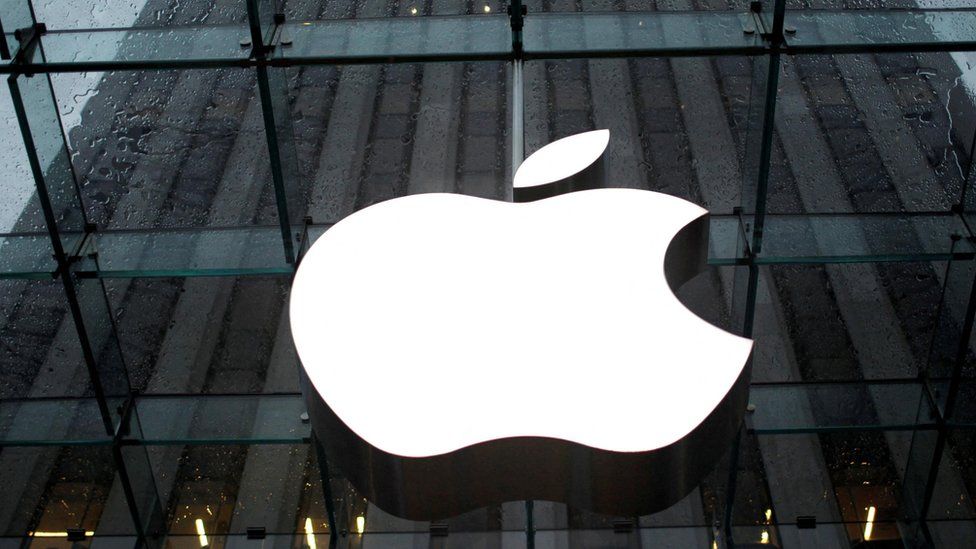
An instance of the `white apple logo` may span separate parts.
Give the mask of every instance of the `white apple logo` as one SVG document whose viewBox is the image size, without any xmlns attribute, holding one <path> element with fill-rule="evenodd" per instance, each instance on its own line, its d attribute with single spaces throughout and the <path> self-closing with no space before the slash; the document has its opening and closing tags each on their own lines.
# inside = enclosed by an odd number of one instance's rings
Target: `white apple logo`
<svg viewBox="0 0 976 549">
<path fill-rule="evenodd" d="M 748 389 L 748 363 L 752 342 L 719 329 L 687 310 L 671 291 L 704 267 L 707 239 L 707 211 L 682 199 L 654 192 L 628 189 L 582 190 L 527 203 L 510 203 L 453 194 L 419 194 L 382 202 L 348 216 L 325 233 L 305 255 L 295 277 L 290 300 L 291 329 L 303 367 L 303 387 L 313 427 L 344 475 L 369 499 L 388 512 L 412 519 L 436 519 L 506 500 L 539 499 L 561 501 L 608 514 L 635 516 L 666 508 L 688 494 L 725 453 L 742 420 Z M 535 189 L 559 184 L 589 169 L 602 154 L 609 137 L 605 130 L 573 136 L 550 144 L 525 161 L 516 176 L 516 187 Z"/>
</svg>

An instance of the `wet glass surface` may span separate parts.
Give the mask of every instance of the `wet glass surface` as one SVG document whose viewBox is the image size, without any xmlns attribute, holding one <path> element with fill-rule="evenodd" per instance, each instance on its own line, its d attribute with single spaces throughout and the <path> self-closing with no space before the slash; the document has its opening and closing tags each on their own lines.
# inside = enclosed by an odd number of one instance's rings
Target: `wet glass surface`
<svg viewBox="0 0 976 549">
<path fill-rule="evenodd" d="M 975 538 L 976 359 L 973 320 L 976 101 L 976 13 L 965 1 L 787 1 L 782 55 L 771 39 L 773 1 L 754 14 L 739 0 L 528 1 L 520 54 L 504 3 L 233 0 L 0 1 L 4 37 L 20 61 L 0 60 L 10 83 L 0 91 L 4 144 L 0 214 L 0 547 L 236 547 L 240 546 L 337 547 L 729 547 L 742 545 L 848 547 L 879 543 L 958 547 Z M 740 439 L 705 480 L 672 508 L 644 517 L 603 516 L 554 501 L 505 502 L 441 521 L 410 521 L 390 515 L 363 498 L 319 452 L 305 408 L 288 318 L 289 282 L 301 253 L 350 213 L 403 195 L 441 191 L 504 200 L 520 159 L 555 139 L 598 128 L 610 128 L 609 185 L 654 190 L 687 199 L 711 211 L 708 267 L 677 292 L 685 304 L 708 322 L 753 337 L 752 390 Z M 12 33 L 37 21 L 48 28 L 34 43 Z M 362 380 L 361 399 L 380 380 Z"/>
</svg>

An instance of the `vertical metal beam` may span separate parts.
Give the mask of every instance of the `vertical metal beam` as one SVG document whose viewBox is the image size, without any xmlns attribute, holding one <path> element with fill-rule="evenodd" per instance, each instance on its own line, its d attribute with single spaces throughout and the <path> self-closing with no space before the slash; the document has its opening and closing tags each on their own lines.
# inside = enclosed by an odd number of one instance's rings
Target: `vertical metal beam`
<svg viewBox="0 0 976 549">
<path fill-rule="evenodd" d="M 328 466 L 326 453 L 321 443 L 313 431 L 311 439 L 311 443 L 314 447 L 318 464 L 328 522 L 330 539 L 330 548 L 335 548 L 338 541 L 339 529 L 336 521 L 335 504 L 331 487 L 331 478 Z"/>
<path fill-rule="evenodd" d="M 290 218 L 295 212 L 289 212 L 287 185 L 297 186 L 298 181 L 286 181 L 282 164 L 281 143 L 278 133 L 268 70 L 266 64 L 256 67 L 258 85 L 269 155 L 270 166 L 275 193 L 276 205 L 282 237 L 285 259 L 290 265 L 295 265 L 297 259 Z M 264 60 L 273 52 L 273 44 L 265 44 L 262 35 L 259 7 L 257 0 L 247 0 L 247 11 L 252 44 L 252 58 Z M 289 116 L 287 112 L 280 116 Z"/>
<path fill-rule="evenodd" d="M 98 281 L 98 288 L 88 288 L 88 299 L 82 300 L 82 289 L 75 277 L 76 257 L 90 232 L 94 230 L 87 221 L 77 176 L 71 163 L 69 151 L 52 84 L 48 75 L 34 76 L 19 76 L 15 74 L 8 77 L 8 84 L 40 205 L 47 228 L 63 289 L 106 434 L 112 437 L 112 455 L 115 468 L 141 546 L 148 541 L 145 525 L 152 524 L 149 517 L 143 515 L 122 450 L 120 436 L 126 428 L 126 417 L 133 405 L 128 374 L 119 344 L 116 327 L 109 308 L 104 286 Z M 43 166 L 33 133 L 42 129 L 32 127 L 31 115 L 49 117 L 56 130 L 44 128 L 48 133 L 57 135 L 60 139 L 56 155 L 63 155 L 64 165 L 55 163 L 48 167 Z M 104 372 L 91 337 L 90 322 L 97 324 L 100 320 L 105 322 L 115 349 L 108 350 L 117 354 L 111 364 L 122 370 Z M 52 112 L 28 113 L 20 83 L 21 78 L 45 78 L 42 94 L 47 94 Z M 35 24 L 19 49 L 16 63 L 30 62 L 35 55 L 43 57 L 38 41 L 44 26 Z M 56 213 L 49 188 L 50 182 L 47 171 L 63 169 L 64 184 L 54 192 L 70 195 L 65 204 L 59 204 L 60 211 Z M 77 227 L 79 234 L 72 250 L 66 250 L 62 233 L 63 228 L 73 229 Z M 144 479 L 140 487 L 144 491 L 146 482 L 150 483 L 154 499 L 149 503 L 158 515 L 160 505 L 153 481 Z M 109 396 L 120 398 L 119 409 L 127 412 L 116 414 L 109 402 Z M 57 216 L 65 213 L 65 208 L 74 218 L 66 221 Z M 119 394 L 107 395 L 106 383 Z M 111 380 L 102 379 L 107 374 L 113 374 L 117 379 Z M 59 227 L 59 220 L 68 224 L 72 227 Z M 148 456 L 143 455 L 147 461 L 146 474 L 151 477 L 148 467 Z"/>
<path fill-rule="evenodd" d="M 296 256 L 289 215 L 286 184 L 295 184 L 296 182 L 286 182 L 284 176 L 274 113 L 267 66 L 261 66 L 257 69 L 257 78 L 261 102 L 270 160 L 272 177 L 275 191 L 276 204 L 283 242 L 285 258 L 288 263 L 294 265 L 296 261 Z"/>
<path fill-rule="evenodd" d="M 516 171 L 524 159 L 524 96 L 523 63 L 522 59 L 515 59 L 512 63 L 512 97 L 511 106 L 512 110 L 511 145 L 511 175 L 513 179 Z M 505 198 L 508 202 L 513 200 L 513 188 L 510 183 L 506 188 L 506 194 Z"/>
<path fill-rule="evenodd" d="M 737 434 L 730 451 L 728 478 L 727 476 L 726 501 L 723 519 L 724 523 L 725 543 L 726 547 L 730 549 L 734 549 L 732 524 L 733 516 L 733 505 L 735 497 L 737 481 L 738 461 L 743 430 L 744 430 L 744 425 Z"/>
<path fill-rule="evenodd" d="M 97 368 L 97 362 L 89 341 L 80 305 L 78 301 L 67 256 L 64 249 L 45 180 L 44 169 L 41 164 L 18 81 L 18 76 L 14 74 L 7 79 L 15 112 L 17 118 L 31 171 L 35 182 L 36 190 L 50 238 L 54 256 L 57 264 L 57 271 L 62 281 L 70 312 L 79 338 L 79 342 L 102 419 L 106 434 L 110 436 L 114 435 L 115 426 Z"/>
<path fill-rule="evenodd" d="M 252 51 L 255 57 L 263 57 L 266 52 L 261 30 L 260 12 L 258 4 L 258 0 L 247 0 L 246 4 L 249 27 L 252 45 Z"/>
<path fill-rule="evenodd" d="M 142 440 L 143 434 L 135 409 L 135 400 L 131 397 L 126 403 L 120 428 L 113 439 L 112 446 L 113 455 L 119 475 L 119 479 L 130 515 L 136 529 L 139 540 L 137 547 L 157 547 L 162 545 L 162 530 L 165 525 L 158 491 L 145 447 L 141 446 L 129 446 L 130 452 L 141 452 L 138 457 L 145 459 L 145 469 L 142 476 L 146 476 L 139 489 L 143 493 L 149 491 L 152 500 L 148 509 L 141 509 L 140 499 L 133 485 L 133 472 L 126 461 L 123 449 L 123 439 L 127 437 Z"/>
<path fill-rule="evenodd" d="M 512 125 L 510 133 L 511 137 L 511 176 L 514 182 L 515 173 L 524 159 L 524 92 L 522 46 L 522 30 L 527 9 L 520 0 L 514 0 L 509 4 L 508 11 L 512 32 L 512 48 L 514 57 L 512 63 Z M 525 505 L 526 524 L 525 529 L 527 549 L 535 549 L 534 504 L 533 500 L 526 500 Z M 506 187 L 505 201 L 514 201 L 514 190 L 511 182 Z"/>
<path fill-rule="evenodd" d="M 936 324 L 931 341 L 925 370 L 919 373 L 928 397 L 934 393 L 930 377 L 944 375 L 942 368 L 951 367 L 945 400 L 941 410 L 935 398 L 923 398 L 915 422 L 936 422 L 937 431 L 913 431 L 902 487 L 903 535 L 908 543 L 923 547 L 934 542 L 927 523 L 940 477 L 940 467 L 948 448 L 950 431 L 949 424 L 955 411 L 962 381 L 962 373 L 970 347 L 973 327 L 976 320 L 976 274 L 970 272 L 971 259 L 951 259 L 946 269 L 943 287 L 936 313 Z M 966 302 L 962 320 L 954 315 L 952 304 L 957 300 Z M 962 238 L 954 235 L 951 250 L 955 253 Z M 960 289 L 954 281 L 965 275 Z"/>
<path fill-rule="evenodd" d="M 774 127 L 780 64 L 780 53 L 776 45 L 769 56 L 769 61 L 763 110 L 763 119 L 759 157 L 758 175 L 756 183 L 755 204 L 753 222 L 753 227 L 751 249 L 753 254 L 759 254 L 762 249 L 762 240 L 766 210 Z"/>
<path fill-rule="evenodd" d="M 752 218 L 752 241 L 744 240 L 740 246 L 745 256 L 745 266 L 748 270 L 744 290 L 736 287 L 733 292 L 745 291 L 744 302 L 734 313 L 744 315 L 741 319 L 742 336 L 751 337 L 753 333 L 759 274 L 755 259 L 762 249 L 762 239 L 766 212 L 778 90 L 786 1 L 775 0 L 772 27 L 768 32 L 760 32 L 769 45 L 768 63 L 764 85 L 757 166 L 754 192 L 750 194 L 750 170 L 744 170 L 744 179 L 740 199 L 742 207 L 739 211 Z M 730 548 L 734 547 L 733 530 L 733 510 L 735 499 L 738 468 L 738 460 L 742 438 L 741 428 L 732 449 L 729 461 L 728 483 L 724 513 L 725 546 Z M 756 24 L 761 26 L 763 22 L 759 15 L 755 14 Z M 746 232 L 739 238 L 747 239 Z M 751 200 L 753 208 L 747 207 Z M 736 303 L 735 295 L 732 303 Z M 746 159 L 747 166 L 750 159 Z"/>
</svg>

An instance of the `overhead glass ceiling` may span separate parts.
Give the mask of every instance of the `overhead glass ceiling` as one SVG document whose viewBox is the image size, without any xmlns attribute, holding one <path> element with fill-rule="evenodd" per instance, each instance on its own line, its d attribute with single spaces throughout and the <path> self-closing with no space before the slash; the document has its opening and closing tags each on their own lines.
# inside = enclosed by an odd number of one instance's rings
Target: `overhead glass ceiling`
<svg viewBox="0 0 976 549">
<path fill-rule="evenodd" d="M 784 547 L 963 546 L 976 537 L 976 430 L 974 249 L 976 96 L 976 7 L 965 0 L 836 1 L 706 0 L 513 2 L 432 0 L 379 2 L 235 0 L 2 0 L 0 122 L 5 140 L 0 162 L 0 546 L 191 546 L 277 543 L 284 546 L 723 547 L 750 543 Z M 304 412 L 286 312 L 291 275 L 305 250 L 334 223 L 360 208 L 405 194 L 438 191 L 504 199 L 520 159 L 558 137 L 609 127 L 612 185 L 656 190 L 690 200 L 711 210 L 709 270 L 685 285 L 680 296 L 704 318 L 755 340 L 750 408 L 738 441 L 707 480 L 674 508 L 646 517 L 605 517 L 551 502 L 511 502 L 435 523 L 399 520 L 362 499 L 317 449 Z"/>
</svg>

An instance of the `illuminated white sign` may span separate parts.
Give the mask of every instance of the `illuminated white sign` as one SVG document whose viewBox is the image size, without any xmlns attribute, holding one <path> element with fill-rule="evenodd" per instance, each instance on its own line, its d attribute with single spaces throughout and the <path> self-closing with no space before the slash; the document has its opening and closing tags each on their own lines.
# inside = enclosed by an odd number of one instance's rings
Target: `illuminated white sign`
<svg viewBox="0 0 976 549">
<path fill-rule="evenodd" d="M 684 457 L 709 464 L 691 464 L 690 469 L 712 468 L 741 421 L 751 341 L 723 331 L 688 311 L 671 290 L 703 266 L 708 212 L 694 204 L 669 195 L 633 189 L 597 189 L 516 204 L 452 194 L 422 194 L 386 201 L 348 216 L 322 236 L 303 258 L 292 288 L 290 310 L 292 332 L 304 370 L 306 395 L 315 430 L 336 453 L 342 471 L 369 497 L 392 512 L 413 518 L 432 518 L 507 499 L 555 499 L 606 512 L 636 511 L 673 504 L 671 492 L 685 494 L 695 485 L 652 489 L 663 493 L 622 500 L 613 475 L 634 486 L 693 482 L 656 464 L 670 452 L 690 450 L 707 455 Z M 597 160 L 607 143 L 597 131 L 565 139 L 573 146 L 561 150 L 558 141 L 526 160 L 515 179 L 543 185 L 571 176 Z M 562 492 L 581 482 L 592 484 L 580 498 Z M 682 446 L 695 431 L 707 445 Z M 660 470 L 611 471 L 644 463 Z M 585 455 L 583 469 L 559 463 Z M 580 474 L 590 468 L 592 479 L 565 477 Z"/>
</svg>

